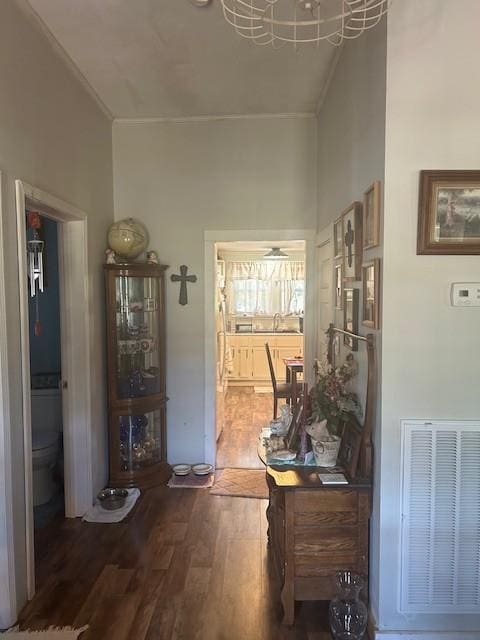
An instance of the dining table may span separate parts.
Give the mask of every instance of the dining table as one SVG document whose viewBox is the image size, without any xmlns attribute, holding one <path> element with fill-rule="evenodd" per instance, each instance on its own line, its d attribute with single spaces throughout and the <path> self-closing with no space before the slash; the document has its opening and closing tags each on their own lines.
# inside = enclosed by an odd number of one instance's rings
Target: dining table
<svg viewBox="0 0 480 640">
<path fill-rule="evenodd" d="M 304 362 L 303 357 L 291 357 L 289 358 L 284 358 L 283 361 L 285 365 L 286 369 L 286 383 L 291 385 L 292 390 L 291 395 L 291 404 L 293 410 L 296 404 L 298 395 L 297 390 L 297 377 L 299 373 L 303 373 L 304 367 Z"/>
</svg>

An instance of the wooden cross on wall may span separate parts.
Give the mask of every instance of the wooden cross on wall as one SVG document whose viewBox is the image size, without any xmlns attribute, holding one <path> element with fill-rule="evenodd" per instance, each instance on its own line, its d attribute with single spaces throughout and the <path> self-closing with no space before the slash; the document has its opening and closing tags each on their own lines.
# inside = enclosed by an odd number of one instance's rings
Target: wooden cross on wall
<svg viewBox="0 0 480 640">
<path fill-rule="evenodd" d="M 347 232 L 344 239 L 347 250 L 347 254 L 348 266 L 352 268 L 353 258 L 352 246 L 353 247 L 355 233 L 352 227 L 351 220 L 348 220 L 347 228 Z"/>
<path fill-rule="evenodd" d="M 180 275 L 171 274 L 171 282 L 179 282 L 181 283 L 180 287 L 179 302 L 180 305 L 188 305 L 187 282 L 195 283 L 197 280 L 197 275 L 187 275 L 188 267 L 185 265 L 180 265 Z"/>
</svg>

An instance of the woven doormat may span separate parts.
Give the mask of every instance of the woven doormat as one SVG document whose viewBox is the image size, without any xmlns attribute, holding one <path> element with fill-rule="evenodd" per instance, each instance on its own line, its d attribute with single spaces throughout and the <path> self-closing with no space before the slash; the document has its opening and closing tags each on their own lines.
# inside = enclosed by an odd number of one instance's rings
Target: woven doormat
<svg viewBox="0 0 480 640">
<path fill-rule="evenodd" d="M 85 626 L 79 629 L 74 630 L 69 627 L 63 628 L 52 628 L 42 631 L 20 631 L 13 629 L 1 635 L 11 635 L 9 636 L 17 635 L 17 640 L 28 640 L 31 638 L 38 638 L 38 640 L 77 640 L 82 632 L 89 628 Z"/>
<path fill-rule="evenodd" d="M 263 499 L 268 498 L 268 487 L 267 487 L 265 470 L 235 469 L 228 468 L 221 471 L 217 472 L 214 485 L 210 492 L 212 495 L 216 495 L 236 497 L 243 497 Z"/>
<path fill-rule="evenodd" d="M 213 484 L 213 475 L 211 474 L 202 476 L 198 476 L 192 473 L 191 473 L 186 476 L 179 476 L 173 475 L 170 479 L 167 485 L 170 488 L 211 488 Z"/>
</svg>

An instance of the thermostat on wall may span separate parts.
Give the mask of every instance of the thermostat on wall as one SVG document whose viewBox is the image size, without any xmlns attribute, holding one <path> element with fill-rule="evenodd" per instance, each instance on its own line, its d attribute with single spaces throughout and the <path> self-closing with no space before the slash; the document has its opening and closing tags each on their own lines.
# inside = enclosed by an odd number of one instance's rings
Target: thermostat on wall
<svg viewBox="0 0 480 640">
<path fill-rule="evenodd" d="M 465 307 L 472 306 L 480 306 L 480 283 L 452 283 L 451 288 L 451 302 L 452 306 L 461 306 Z"/>
</svg>

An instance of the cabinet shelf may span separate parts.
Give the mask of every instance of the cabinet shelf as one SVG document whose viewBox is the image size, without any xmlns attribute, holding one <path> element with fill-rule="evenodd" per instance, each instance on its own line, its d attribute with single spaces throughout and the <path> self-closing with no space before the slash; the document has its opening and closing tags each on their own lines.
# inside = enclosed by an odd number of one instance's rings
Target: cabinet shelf
<svg viewBox="0 0 480 640">
<path fill-rule="evenodd" d="M 167 266 L 133 263 L 129 265 L 105 265 L 107 316 L 107 329 L 110 484 L 114 486 L 138 486 L 144 488 L 165 483 L 171 475 L 171 470 L 166 460 L 166 405 L 165 382 L 165 290 L 164 275 Z M 148 309 L 130 309 L 140 300 L 148 300 Z M 149 331 L 146 335 L 128 336 L 129 328 Z"/>
</svg>

